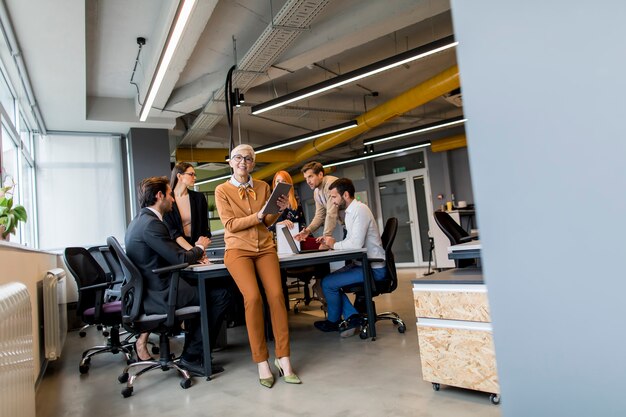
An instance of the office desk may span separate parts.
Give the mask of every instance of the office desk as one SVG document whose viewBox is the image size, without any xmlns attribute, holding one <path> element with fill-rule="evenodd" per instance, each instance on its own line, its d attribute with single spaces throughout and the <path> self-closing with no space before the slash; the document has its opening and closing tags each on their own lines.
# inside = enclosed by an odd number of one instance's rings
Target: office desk
<svg viewBox="0 0 626 417">
<path fill-rule="evenodd" d="M 360 260 L 363 264 L 365 273 L 364 286 L 364 292 L 368 317 L 374 317 L 374 309 L 372 301 L 372 278 L 367 257 L 366 248 L 350 250 L 337 250 L 300 254 L 279 254 L 279 263 L 282 268 L 309 266 L 322 263 L 351 260 Z M 204 355 L 203 362 L 208 381 L 210 379 L 211 351 L 209 333 L 208 309 L 206 293 L 208 280 L 222 278 L 230 276 L 224 264 L 215 264 L 199 270 L 184 269 L 179 275 L 184 278 L 197 280 L 200 301 L 202 334 L 204 345 Z M 376 335 L 375 328 L 375 320 L 368 320 L 368 336 L 375 340 Z"/>
<path fill-rule="evenodd" d="M 472 241 L 448 247 L 448 259 L 464 259 L 481 258 L 481 245 L 480 240 L 474 240 Z"/>
</svg>

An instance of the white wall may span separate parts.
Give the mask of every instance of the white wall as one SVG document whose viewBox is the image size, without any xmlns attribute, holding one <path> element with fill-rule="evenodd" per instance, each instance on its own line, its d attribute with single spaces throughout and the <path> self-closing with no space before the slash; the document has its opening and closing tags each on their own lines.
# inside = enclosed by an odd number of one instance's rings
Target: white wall
<svg viewBox="0 0 626 417">
<path fill-rule="evenodd" d="M 473 182 L 483 245 L 483 265 L 491 306 L 504 416 L 626 416 L 626 368 L 624 319 L 626 315 L 626 273 L 624 268 L 626 225 L 626 142 L 624 131 L 626 80 L 626 56 L 624 52 L 626 1 L 555 1 L 509 2 L 498 0 L 452 1 L 465 111 Z"/>
</svg>

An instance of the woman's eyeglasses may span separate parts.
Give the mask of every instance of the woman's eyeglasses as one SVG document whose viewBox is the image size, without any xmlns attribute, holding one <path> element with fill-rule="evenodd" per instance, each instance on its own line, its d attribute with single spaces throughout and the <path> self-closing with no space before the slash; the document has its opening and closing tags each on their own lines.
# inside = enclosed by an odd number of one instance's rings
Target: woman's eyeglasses
<svg viewBox="0 0 626 417">
<path fill-rule="evenodd" d="M 184 175 L 188 175 L 195 178 L 196 176 L 197 175 L 193 172 L 186 172 L 182 174 Z"/>
<path fill-rule="evenodd" d="M 244 157 L 241 155 L 235 155 L 231 158 L 236 162 L 240 162 L 244 159 L 246 163 L 250 163 L 254 162 L 254 160 L 253 158 L 248 156 Z"/>
</svg>

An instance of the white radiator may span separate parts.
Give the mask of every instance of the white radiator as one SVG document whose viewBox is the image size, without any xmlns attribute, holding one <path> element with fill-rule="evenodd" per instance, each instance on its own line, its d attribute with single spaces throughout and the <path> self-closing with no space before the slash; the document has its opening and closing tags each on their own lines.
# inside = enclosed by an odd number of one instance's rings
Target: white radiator
<svg viewBox="0 0 626 417">
<path fill-rule="evenodd" d="M 0 350 L 0 416 L 6 416 L 35 417 L 34 361 L 31 309 L 30 298 L 26 286 L 20 283 L 11 283 L 0 286 L 0 346 L 3 346 Z"/>
<path fill-rule="evenodd" d="M 50 361 L 58 359 L 60 357 L 67 333 L 67 312 L 66 289 L 66 274 L 64 270 L 60 268 L 56 268 L 48 271 L 43 281 L 43 300 L 44 314 L 43 318 L 44 326 L 45 358 Z"/>
</svg>

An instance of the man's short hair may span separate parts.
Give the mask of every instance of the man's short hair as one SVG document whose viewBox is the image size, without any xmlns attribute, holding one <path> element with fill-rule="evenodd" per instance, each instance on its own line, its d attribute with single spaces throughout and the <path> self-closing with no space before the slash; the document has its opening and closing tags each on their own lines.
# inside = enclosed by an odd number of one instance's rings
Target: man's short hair
<svg viewBox="0 0 626 417">
<path fill-rule="evenodd" d="M 306 164 L 302 167 L 301 171 L 303 174 L 307 171 L 309 170 L 313 170 L 314 174 L 318 175 L 320 172 L 324 173 L 323 165 L 319 162 L 315 161 L 313 161 Z"/>
<path fill-rule="evenodd" d="M 164 195 L 167 193 L 167 189 L 169 185 L 169 179 L 164 176 L 159 177 L 150 177 L 141 181 L 138 188 L 138 197 L 141 208 L 149 207 L 155 204 L 157 200 L 157 195 L 159 191 Z"/>
<path fill-rule="evenodd" d="M 353 183 L 350 179 L 346 178 L 339 178 L 330 185 L 329 190 L 336 189 L 341 196 L 347 191 L 350 197 L 350 198 L 354 198 L 355 192 L 355 188 Z"/>
</svg>

